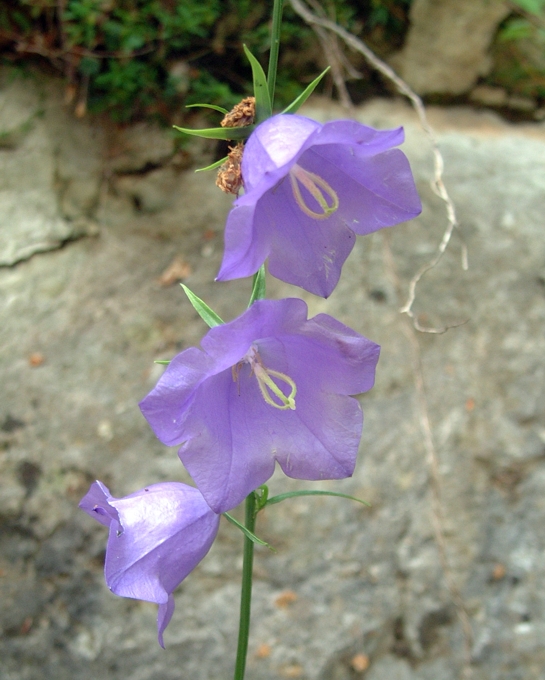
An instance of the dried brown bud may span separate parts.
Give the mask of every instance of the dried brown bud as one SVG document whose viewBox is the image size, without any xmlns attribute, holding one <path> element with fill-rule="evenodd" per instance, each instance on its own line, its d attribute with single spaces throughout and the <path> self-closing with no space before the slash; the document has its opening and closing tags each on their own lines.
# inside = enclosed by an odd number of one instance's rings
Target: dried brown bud
<svg viewBox="0 0 545 680">
<path fill-rule="evenodd" d="M 220 167 L 216 181 L 217 186 L 226 193 L 230 193 L 237 195 L 243 183 L 241 171 L 241 164 L 244 146 L 244 142 L 240 142 L 234 147 L 229 147 L 228 160 Z"/>
<path fill-rule="evenodd" d="M 239 103 L 227 114 L 226 114 L 221 122 L 221 127 L 242 127 L 252 125 L 255 119 L 255 97 L 247 97 Z"/>
</svg>

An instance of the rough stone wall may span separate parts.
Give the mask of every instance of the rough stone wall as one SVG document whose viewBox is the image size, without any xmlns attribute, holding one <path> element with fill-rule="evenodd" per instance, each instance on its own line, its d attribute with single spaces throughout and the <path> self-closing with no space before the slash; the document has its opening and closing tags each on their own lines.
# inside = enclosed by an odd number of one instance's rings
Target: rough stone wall
<svg viewBox="0 0 545 680">
<path fill-rule="evenodd" d="M 104 480 L 119 497 L 158 480 L 187 480 L 175 451 L 159 444 L 138 411 L 137 402 L 152 387 L 162 369 L 152 363 L 197 343 L 206 330 L 176 285 L 163 276 L 177 260 L 185 282 L 228 320 L 246 308 L 250 282 L 212 283 L 221 257 L 223 222 L 231 201 L 214 188 L 212 177 L 163 165 L 164 153 L 150 165 L 143 150 L 137 162 L 112 167 L 112 157 L 135 156 L 130 130 L 116 141 L 88 123 L 44 116 L 28 135 L 0 153 L 5 164 L 0 186 L 8 185 L 19 166 L 36 173 L 50 167 L 42 192 L 53 214 L 70 225 L 55 178 L 56 146 L 67 143 L 69 164 L 56 170 L 68 185 L 88 173 L 102 189 L 90 214 L 99 231 L 0 269 L 0 583 L 0 677 L 12 680 L 181 680 L 217 680 L 232 676 L 239 590 L 241 535 L 225 521 L 209 555 L 176 593 L 177 608 L 162 651 L 156 641 L 155 606 L 112 596 L 102 581 L 105 530 L 75 508 L 93 478 Z M 542 125 L 511 126 L 484 112 L 430 110 L 445 158 L 445 179 L 459 210 L 460 232 L 469 249 L 469 271 L 461 271 L 457 236 L 443 261 L 419 286 L 416 309 L 423 324 L 465 323 L 443 335 L 419 337 L 432 428 L 439 455 L 446 548 L 453 576 L 464 597 L 474 634 L 472 664 L 474 680 L 539 680 L 543 679 L 545 620 L 545 393 L 544 389 L 545 253 L 542 204 L 545 187 L 545 131 Z M 412 357 L 384 243 L 388 239 L 401 285 L 434 253 L 445 225 L 444 207 L 429 187 L 432 174 L 430 149 L 409 108 L 392 101 L 372 103 L 356 111 L 359 120 L 379 127 L 406 126 L 406 146 L 425 205 L 421 219 L 359 240 L 336 291 L 327 302 L 305 294 L 311 313 L 328 312 L 383 345 L 375 388 L 361 399 L 366 418 L 360 460 L 353 479 L 321 485 L 369 499 L 370 509 L 336 499 L 302 498 L 270 508 L 259 518 L 258 533 L 279 551 L 257 550 L 248 679 L 355 680 L 453 680 L 461 677 L 463 637 L 434 541 L 428 466 L 420 429 Z M 29 81 L 8 98 L 13 120 L 25 120 L 37 86 Z M 23 214 L 20 225 L 1 216 L 4 243 L 36 242 Z M 343 114 L 327 101 L 316 101 L 305 112 L 323 121 Z M 41 214 L 30 183 L 17 185 L 20 203 Z M 270 279 L 269 296 L 301 295 L 301 291 Z M 314 486 L 277 476 L 271 482 L 272 491 Z M 33 148 L 44 150 L 30 166 L 24 164 Z M 43 108 L 61 105 L 45 97 Z M 86 146 L 85 138 L 107 141 Z"/>
<path fill-rule="evenodd" d="M 510 12 L 509 4 L 501 0 L 413 0 L 410 12 L 410 27 L 404 48 L 392 61 L 399 73 L 418 94 L 436 93 L 461 94 L 468 92 L 480 77 L 488 73 L 491 66 L 489 48 L 498 25 Z"/>
</svg>

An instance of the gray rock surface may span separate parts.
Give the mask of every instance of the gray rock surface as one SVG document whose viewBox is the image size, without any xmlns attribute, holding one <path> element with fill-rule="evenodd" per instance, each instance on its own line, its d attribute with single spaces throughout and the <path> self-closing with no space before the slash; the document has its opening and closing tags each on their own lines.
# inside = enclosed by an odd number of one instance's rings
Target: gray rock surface
<svg viewBox="0 0 545 680">
<path fill-rule="evenodd" d="M 508 3 L 498 0 L 413 0 L 410 11 L 410 26 L 404 48 L 392 61 L 399 73 L 418 94 L 437 93 L 460 94 L 468 92 L 478 79 L 489 72 L 492 64 L 489 53 L 489 49 L 498 26 L 511 10 Z"/>
<path fill-rule="evenodd" d="M 104 148 L 104 133 L 99 127 L 81 124 L 77 125 L 62 105 L 62 88 L 60 83 L 33 74 L 18 78 L 12 70 L 5 69 L 0 72 L 0 230 L 0 265 L 10 265 L 30 257 L 36 253 L 54 249 L 63 243 L 96 231 L 93 214 L 98 202 L 102 175 L 102 160 Z"/>
<path fill-rule="evenodd" d="M 185 282 L 227 320 L 242 312 L 248 299 L 250 282 L 212 283 L 221 257 L 223 221 L 231 201 L 213 189 L 211 176 L 181 172 L 174 178 L 165 209 L 152 214 L 139 209 L 113 180 L 101 191 L 93 215 L 101 227 L 99 238 L 83 238 L 0 271 L 0 365 L 3 377 L 0 422 L 0 677 L 12 680 L 157 680 L 218 680 L 232 676 L 237 625 L 241 535 L 225 521 L 210 554 L 176 592 L 177 610 L 165 636 L 166 652 L 156 644 L 155 606 L 110 595 L 101 572 L 107 531 L 74 508 L 92 480 L 101 478 L 118 497 L 159 480 L 188 480 L 174 451 L 158 443 L 136 407 L 162 371 L 154 362 L 197 343 L 206 330 L 177 286 L 164 287 L 158 280 L 176 257 L 187 263 Z M 476 680 L 541 680 L 545 666 L 545 566 L 545 392 L 544 388 L 545 264 L 543 201 L 545 185 L 545 128 L 539 125 L 511 126 L 484 112 L 430 110 L 445 159 L 445 178 L 459 211 L 460 233 L 469 248 L 469 271 L 461 270 L 457 235 L 440 265 L 419 286 L 415 308 L 424 324 L 467 323 L 439 336 L 419 336 L 432 430 L 439 456 L 444 532 L 452 575 L 463 595 L 473 630 L 472 669 Z M 259 518 L 258 533 L 279 552 L 257 551 L 248 680 L 295 678 L 303 680 L 455 680 L 463 673 L 463 635 L 434 540 L 428 464 L 421 434 L 411 351 L 385 247 L 387 238 L 403 291 L 417 268 L 431 257 L 445 229 L 444 207 L 429 187 L 432 170 L 430 149 L 409 108 L 399 103 L 376 101 L 356 111 L 360 120 L 380 127 L 405 124 L 406 144 L 425 206 L 421 219 L 359 240 L 334 294 L 326 301 L 305 294 L 312 314 L 326 311 L 383 345 L 375 389 L 361 398 L 366 420 L 359 464 L 353 479 L 319 485 L 369 499 L 371 509 L 337 499 L 301 498 L 269 508 Z M 332 104 L 315 99 L 305 112 L 323 120 L 343 115 Z M 272 492 L 314 486 L 278 475 L 271 480 Z M 74 143 L 67 156 L 90 168 L 96 157 Z M 269 296 L 301 295 L 300 291 L 270 278 Z M 43 148 L 42 166 L 52 165 L 53 145 Z M 58 206 L 59 194 L 53 190 L 48 200 Z"/>
</svg>

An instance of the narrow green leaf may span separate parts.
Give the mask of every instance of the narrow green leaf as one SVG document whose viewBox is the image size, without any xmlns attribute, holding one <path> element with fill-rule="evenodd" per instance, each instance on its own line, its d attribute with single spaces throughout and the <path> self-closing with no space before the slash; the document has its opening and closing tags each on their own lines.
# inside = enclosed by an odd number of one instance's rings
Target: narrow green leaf
<svg viewBox="0 0 545 680">
<path fill-rule="evenodd" d="M 238 127 L 225 127 L 201 129 L 192 129 L 173 126 L 176 130 L 186 134 L 203 138 L 227 140 L 243 140 L 249 137 L 255 126 L 251 125 L 252 126 Z"/>
<path fill-rule="evenodd" d="M 272 106 L 268 88 L 267 78 L 262 67 L 258 61 L 248 49 L 246 45 L 242 45 L 252 68 L 254 94 L 256 101 L 256 120 L 258 124 L 263 121 L 272 116 Z M 248 129 L 247 127 L 242 129 Z"/>
<path fill-rule="evenodd" d="M 369 503 L 360 499 L 341 493 L 320 490 L 302 490 L 298 491 L 289 492 L 268 498 L 266 505 L 270 505 L 278 503 L 290 498 L 302 496 L 330 496 L 343 498 L 355 501 L 367 506 L 370 507 Z"/>
<path fill-rule="evenodd" d="M 206 324 L 211 328 L 224 324 L 223 320 L 203 301 L 182 283 L 181 285 L 191 304 Z"/>
<path fill-rule="evenodd" d="M 291 114 L 296 112 L 300 107 L 309 97 L 312 93 L 316 87 L 325 75 L 330 69 L 329 65 L 317 78 L 313 80 L 301 94 L 287 107 L 281 112 L 284 114 Z"/>
<path fill-rule="evenodd" d="M 223 515 L 227 520 L 239 528 L 245 535 L 248 538 L 255 544 L 264 546 L 270 549 L 271 551 L 276 552 L 276 551 L 271 545 L 259 538 L 243 525 L 228 513 L 224 512 Z"/>
<path fill-rule="evenodd" d="M 201 103 L 198 103 L 194 104 L 186 105 L 185 109 L 186 108 L 194 108 L 198 107 L 210 109 L 217 111 L 225 115 L 230 112 L 228 112 L 228 110 L 220 106 L 209 104 Z"/>
<path fill-rule="evenodd" d="M 195 172 L 201 172 L 211 170 L 218 168 L 225 163 L 228 159 L 227 155 L 226 157 L 223 158 L 213 163 L 208 166 L 201 168 L 195 170 Z"/>
<path fill-rule="evenodd" d="M 169 360 L 155 360 L 154 363 L 156 364 L 163 365 L 167 365 L 171 363 L 171 361 Z"/>
<path fill-rule="evenodd" d="M 262 265 L 254 276 L 253 282 L 253 286 L 250 299 L 248 306 L 249 307 L 257 300 L 265 299 L 266 293 L 266 284 L 265 269 L 265 265 Z"/>
</svg>

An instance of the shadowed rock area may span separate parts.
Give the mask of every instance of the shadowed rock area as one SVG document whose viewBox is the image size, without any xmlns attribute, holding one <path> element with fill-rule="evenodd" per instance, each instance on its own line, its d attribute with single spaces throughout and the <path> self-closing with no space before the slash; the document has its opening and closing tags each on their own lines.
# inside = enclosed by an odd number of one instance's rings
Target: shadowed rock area
<svg viewBox="0 0 545 680">
<path fill-rule="evenodd" d="M 411 276 L 434 255 L 446 224 L 445 207 L 429 186 L 433 175 L 431 149 L 410 108 L 397 101 L 375 101 L 357 110 L 357 120 L 380 127 L 405 126 L 410 157 L 425 208 L 420 219 L 358 240 L 336 291 L 326 302 L 270 278 L 269 297 L 295 295 L 306 298 L 312 315 L 326 311 L 382 345 L 375 389 L 361 398 L 366 418 L 360 458 L 353 479 L 318 485 L 368 499 L 371 509 L 335 498 L 298 498 L 269 508 L 259 516 L 257 533 L 278 551 L 257 550 L 248 680 L 291 678 L 311 680 L 452 680 L 462 677 L 465 639 L 447 579 L 459 587 L 472 628 L 471 667 L 476 680 L 540 680 L 545 666 L 545 566 L 545 391 L 544 387 L 545 261 L 543 214 L 545 183 L 545 126 L 510 126 L 489 113 L 458 109 L 429 111 L 445 161 L 445 182 L 455 202 L 461 226 L 440 264 L 418 285 L 415 309 L 422 325 L 462 324 L 441 335 L 417 335 L 441 483 L 442 527 L 450 570 L 445 575 L 435 538 L 430 468 L 421 427 L 422 411 L 415 386 L 414 341 L 400 310 Z M 153 128 L 119 131 L 97 123 L 74 121 L 63 111 L 58 83 L 14 80 L 4 71 L 0 83 L 0 222 L 0 364 L 2 372 L 0 431 L 0 677 L 12 680 L 181 680 L 216 680 L 232 677 L 237 629 L 242 535 L 225 521 L 209 555 L 176 592 L 176 613 L 165 635 L 166 652 L 157 645 L 154 605 L 118 598 L 108 592 L 101 575 L 107 531 L 75 508 L 91 482 L 100 478 L 118 497 L 160 480 L 189 481 L 174 450 L 157 441 L 136 406 L 163 370 L 154 363 L 198 342 L 206 330 L 176 282 L 180 278 L 226 320 L 240 314 L 248 302 L 250 280 L 214 284 L 222 252 L 222 228 L 231 201 L 214 187 L 213 175 L 191 171 L 212 160 L 213 147 L 199 142 L 176 152 L 168 135 Z M 324 120 L 343 116 L 326 100 L 314 100 L 303 113 Z M 276 475 L 270 491 L 317 487 Z M 469 270 L 461 269 L 460 236 L 468 247 Z"/>
</svg>

